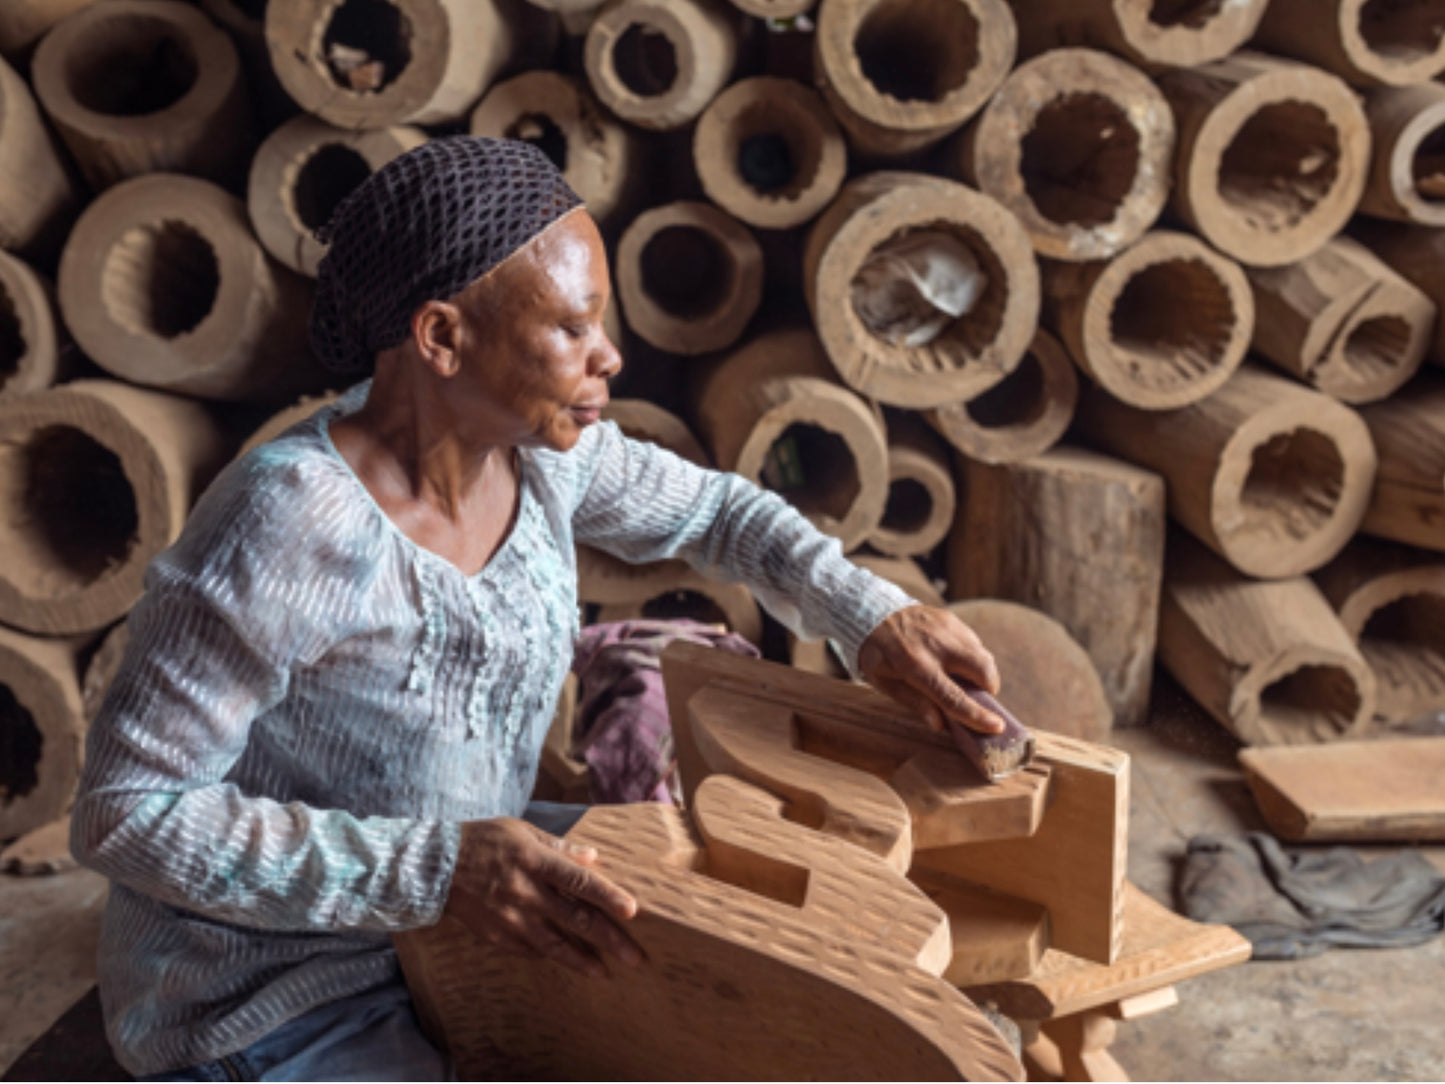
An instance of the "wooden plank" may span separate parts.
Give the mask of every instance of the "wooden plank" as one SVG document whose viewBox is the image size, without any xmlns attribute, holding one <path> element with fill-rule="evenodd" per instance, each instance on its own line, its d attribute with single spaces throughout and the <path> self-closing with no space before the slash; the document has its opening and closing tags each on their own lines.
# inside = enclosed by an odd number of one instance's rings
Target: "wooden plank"
<svg viewBox="0 0 1445 1084">
<path fill-rule="evenodd" d="M 1422 737 L 1334 743 L 1318 746 L 1244 749 L 1239 757 L 1262 814 L 1276 835 L 1292 841 L 1445 841 L 1445 738 Z"/>
</svg>

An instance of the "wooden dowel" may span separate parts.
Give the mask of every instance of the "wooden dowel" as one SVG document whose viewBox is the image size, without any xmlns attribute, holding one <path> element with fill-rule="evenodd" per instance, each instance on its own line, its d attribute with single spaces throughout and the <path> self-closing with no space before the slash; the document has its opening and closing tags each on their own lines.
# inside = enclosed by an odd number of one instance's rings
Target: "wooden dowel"
<svg viewBox="0 0 1445 1084">
<path fill-rule="evenodd" d="M 1022 64 L 1011 73 L 958 143 L 957 162 L 962 177 L 1011 211 L 1024 226 L 1037 253 L 1058 260 L 1080 261 L 1105 259 L 1125 248 L 1152 226 L 1166 203 L 1175 141 L 1174 118 L 1167 101 L 1148 77 L 1127 63 L 1105 53 L 1086 49 L 1057 49 Z"/>
<path fill-rule="evenodd" d="M 887 423 L 889 490 L 882 519 L 868 539 L 868 544 L 887 557 L 917 557 L 929 553 L 945 538 L 954 520 L 956 496 L 949 452 L 945 444 L 915 415 L 898 415 Z"/>
<path fill-rule="evenodd" d="M 0 249 L 34 258 L 54 259 L 80 207 L 81 197 L 25 81 L 4 60 L 0 58 Z"/>
<path fill-rule="evenodd" d="M 1428 370 L 1391 398 L 1362 408 L 1360 414 L 1367 425 L 1379 458 L 1379 469 L 1360 530 L 1379 537 L 1445 552 L 1445 376 Z"/>
<path fill-rule="evenodd" d="M 50 387 L 69 374 L 73 357 L 63 325 L 59 322 L 53 286 L 49 281 L 19 259 L 0 251 L 0 397 L 18 395 Z"/>
<path fill-rule="evenodd" d="M 1009 0 L 1019 25 L 1019 53 L 1026 57 L 1063 46 L 1082 44 L 1114 53 L 1148 70 L 1195 67 L 1225 57 L 1243 45 L 1254 32 L 1266 7 L 1266 0 L 1236 0 L 1224 4 L 1213 0 L 1141 3 L 1137 0 Z"/>
<path fill-rule="evenodd" d="M 1278 54 L 1295 57 L 1332 72 L 1355 85 L 1368 86 L 1384 84 L 1400 86 L 1427 82 L 1445 70 L 1445 9 L 1437 0 L 1403 3 L 1375 0 L 1270 0 L 1254 40 L 1258 47 Z"/>
<path fill-rule="evenodd" d="M 1445 86 L 1434 83 L 1405 87 L 1380 87 L 1366 92 L 1364 99 L 1372 134 L 1372 164 L 1358 210 L 1365 214 L 1424 225 L 1445 226 Z"/>
<path fill-rule="evenodd" d="M 1093 442 L 1113 454 L 1165 476 L 1169 511 L 1181 524 L 1248 576 L 1283 578 L 1309 572 L 1331 560 L 1354 533 L 1364 515 L 1376 471 L 1376 456 L 1369 432 L 1359 415 L 1329 397 L 1246 364 L 1214 395 L 1182 409 L 1141 412 L 1096 389 L 1084 395 L 1079 414 L 1082 432 Z"/>
<path fill-rule="evenodd" d="M 62 816 L 69 808 L 79 779 L 85 727 L 77 673 L 77 642 L 29 636 L 0 627 L 0 749 L 6 754 L 0 757 L 0 840 L 18 837 Z"/>
</svg>

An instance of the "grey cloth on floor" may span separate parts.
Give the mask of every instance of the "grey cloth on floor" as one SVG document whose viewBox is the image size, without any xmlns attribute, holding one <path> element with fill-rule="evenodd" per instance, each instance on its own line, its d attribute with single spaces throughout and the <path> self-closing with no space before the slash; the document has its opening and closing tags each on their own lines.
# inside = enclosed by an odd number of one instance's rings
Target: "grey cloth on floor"
<svg viewBox="0 0 1445 1084">
<path fill-rule="evenodd" d="M 1267 833 L 1252 833 L 1239 836 L 1196 836 L 1189 843 L 1178 886 L 1186 915 L 1198 921 L 1231 925 L 1254 944 L 1253 959 L 1293 959 L 1314 956 L 1336 946 L 1367 947 L 1403 947 L 1431 941 L 1445 926 L 1445 878 L 1419 853 L 1404 849 L 1369 862 L 1351 848 L 1286 848 Z"/>
</svg>

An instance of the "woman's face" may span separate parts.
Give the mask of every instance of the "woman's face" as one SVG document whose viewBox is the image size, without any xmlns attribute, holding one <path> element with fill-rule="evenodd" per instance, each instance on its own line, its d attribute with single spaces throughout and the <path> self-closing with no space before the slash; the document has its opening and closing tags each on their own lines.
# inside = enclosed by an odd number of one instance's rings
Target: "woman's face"
<svg viewBox="0 0 1445 1084">
<path fill-rule="evenodd" d="M 611 289 L 604 246 L 591 216 L 579 209 L 564 216 L 455 299 L 462 314 L 457 392 L 473 399 L 479 413 L 473 414 L 468 403 L 466 415 L 486 419 L 487 428 L 502 428 L 506 443 L 565 451 L 574 446 L 585 427 L 597 421 L 608 400 L 607 380 L 621 370 L 621 357 L 604 330 L 603 318 Z"/>
</svg>

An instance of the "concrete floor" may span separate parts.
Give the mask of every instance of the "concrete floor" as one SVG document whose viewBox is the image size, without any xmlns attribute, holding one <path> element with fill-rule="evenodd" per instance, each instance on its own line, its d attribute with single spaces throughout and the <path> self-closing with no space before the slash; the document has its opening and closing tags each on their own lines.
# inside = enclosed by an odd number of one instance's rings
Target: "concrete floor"
<svg viewBox="0 0 1445 1084">
<path fill-rule="evenodd" d="M 1445 944 L 1440 939 L 1416 949 L 1339 951 L 1295 963 L 1249 963 L 1180 985 L 1180 1005 L 1168 1011 L 1121 1025 L 1113 1052 L 1136 1080 L 1433 1080 L 1445 1077 L 1445 1029 L 1440 1018 L 1445 978 Z M 1133 755 L 1130 874 L 1136 885 L 1170 904 L 1176 864 L 1189 837 L 1200 832 L 1248 831 L 1263 827 L 1233 757 L 1238 745 L 1196 710 L 1168 680 L 1161 677 L 1151 726 L 1116 734 L 1116 743 Z M 95 946 L 105 882 L 86 871 L 75 871 L 47 878 L 25 879 L 0 875 L 0 1073 L 93 983 Z M 1425 853 L 1445 871 L 1445 848 L 1432 848 Z"/>
</svg>

